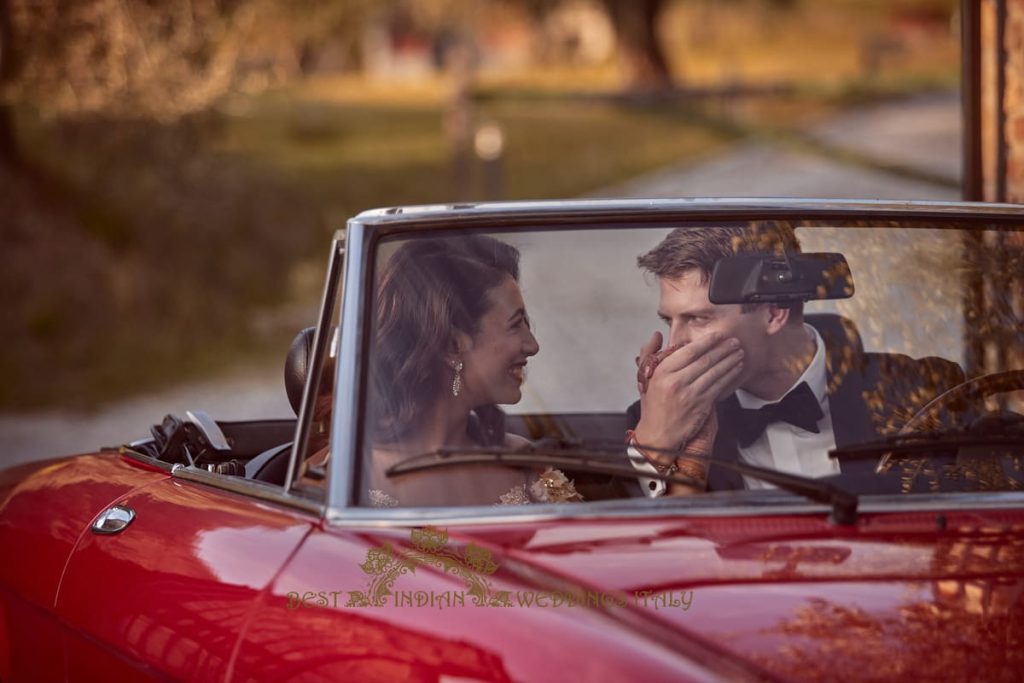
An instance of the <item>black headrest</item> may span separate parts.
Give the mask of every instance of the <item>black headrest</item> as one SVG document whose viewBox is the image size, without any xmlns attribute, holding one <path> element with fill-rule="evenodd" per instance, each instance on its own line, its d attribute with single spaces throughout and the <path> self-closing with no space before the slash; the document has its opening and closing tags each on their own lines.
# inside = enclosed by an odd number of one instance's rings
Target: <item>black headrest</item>
<svg viewBox="0 0 1024 683">
<path fill-rule="evenodd" d="M 804 321 L 817 329 L 827 347 L 848 346 L 857 354 L 863 353 L 863 345 L 859 334 L 853 321 L 837 314 L 829 313 L 804 314 Z"/>
<path fill-rule="evenodd" d="M 310 327 L 301 331 L 294 339 L 289 349 L 286 360 L 284 375 L 287 396 L 294 412 L 298 414 L 312 356 L 315 327 Z"/>
</svg>

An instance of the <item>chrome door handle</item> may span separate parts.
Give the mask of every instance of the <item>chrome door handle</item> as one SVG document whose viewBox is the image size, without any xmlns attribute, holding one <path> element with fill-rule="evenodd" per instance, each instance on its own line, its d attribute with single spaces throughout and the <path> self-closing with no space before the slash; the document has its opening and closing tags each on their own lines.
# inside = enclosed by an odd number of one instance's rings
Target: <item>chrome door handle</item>
<svg viewBox="0 0 1024 683">
<path fill-rule="evenodd" d="M 91 527 L 92 533 L 104 535 L 118 533 L 128 526 L 135 518 L 135 511 L 126 505 L 114 505 L 100 514 L 93 523 Z"/>
</svg>

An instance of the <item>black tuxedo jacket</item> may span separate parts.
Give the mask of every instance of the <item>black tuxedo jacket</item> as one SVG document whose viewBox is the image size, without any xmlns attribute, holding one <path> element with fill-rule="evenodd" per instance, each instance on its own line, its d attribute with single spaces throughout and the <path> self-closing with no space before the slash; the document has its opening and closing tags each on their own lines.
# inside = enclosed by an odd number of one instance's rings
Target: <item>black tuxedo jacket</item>
<svg viewBox="0 0 1024 683">
<path fill-rule="evenodd" d="M 837 448 L 877 439 L 897 432 L 914 414 L 942 392 L 964 381 L 964 375 L 958 364 L 936 357 L 917 359 L 897 354 L 865 353 L 855 329 L 850 321 L 831 314 L 814 314 L 805 317 L 805 321 L 815 327 L 821 335 L 825 345 L 829 406 Z M 732 395 L 719 403 L 717 410 L 719 425 L 712 456 L 721 461 L 736 462 L 739 458 L 735 423 L 738 405 L 736 396 Z M 733 469 L 712 465 L 709 470 L 709 491 L 745 489 L 741 475 Z M 840 465 L 843 477 L 874 478 L 875 459 L 842 461 Z M 632 429 L 639 422 L 640 406 L 638 401 L 627 409 L 627 422 Z M 891 481 L 880 488 L 892 488 Z"/>
</svg>

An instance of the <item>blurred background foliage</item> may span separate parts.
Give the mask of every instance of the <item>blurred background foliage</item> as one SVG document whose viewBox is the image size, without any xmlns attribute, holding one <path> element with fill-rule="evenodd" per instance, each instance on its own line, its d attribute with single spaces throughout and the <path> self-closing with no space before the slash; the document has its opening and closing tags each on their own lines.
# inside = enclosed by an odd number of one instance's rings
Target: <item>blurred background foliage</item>
<svg viewBox="0 0 1024 683">
<path fill-rule="evenodd" d="M 789 135 L 851 103 L 958 84 L 957 0 L 0 0 L 0 289 L 3 293 L 0 407 L 27 408 L 43 405 L 91 406 L 142 388 L 210 374 L 241 360 L 281 354 L 296 330 L 312 323 L 329 236 L 353 213 L 377 206 L 458 200 L 551 198 L 589 194 L 660 166 L 698 161 L 741 139 L 782 132 Z"/>
</svg>

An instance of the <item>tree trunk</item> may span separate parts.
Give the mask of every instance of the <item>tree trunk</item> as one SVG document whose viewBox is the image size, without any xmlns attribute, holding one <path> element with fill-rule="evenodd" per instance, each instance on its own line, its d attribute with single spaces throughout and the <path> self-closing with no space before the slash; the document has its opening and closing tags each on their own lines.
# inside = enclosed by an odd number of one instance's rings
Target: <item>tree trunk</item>
<svg viewBox="0 0 1024 683">
<path fill-rule="evenodd" d="M 661 0 L 602 0 L 615 30 L 621 55 L 625 62 L 627 73 L 626 89 L 637 91 L 658 91 L 671 89 L 673 84 L 668 62 L 657 34 L 657 22 L 665 3 Z"/>
<path fill-rule="evenodd" d="M 15 52 L 13 40 L 13 27 L 11 17 L 9 0 L 0 0 L 0 164 L 10 169 L 20 169 L 23 165 L 23 160 L 17 141 L 14 125 L 13 110 L 7 90 L 14 80 L 16 75 Z"/>
<path fill-rule="evenodd" d="M 20 170 L 23 165 L 23 159 L 15 135 L 10 105 L 0 102 L 0 165 L 12 170 Z"/>
</svg>

